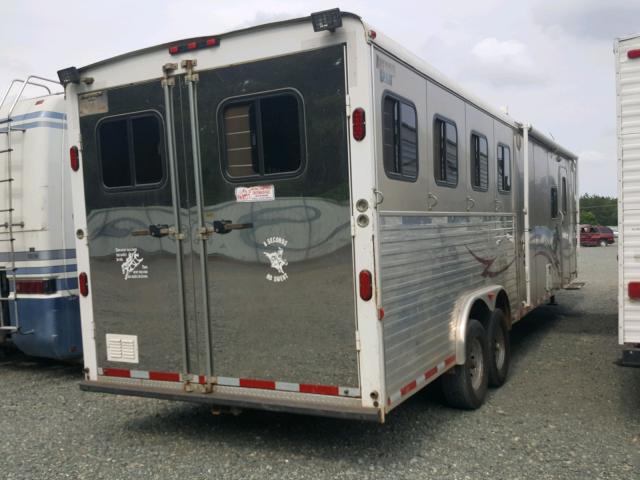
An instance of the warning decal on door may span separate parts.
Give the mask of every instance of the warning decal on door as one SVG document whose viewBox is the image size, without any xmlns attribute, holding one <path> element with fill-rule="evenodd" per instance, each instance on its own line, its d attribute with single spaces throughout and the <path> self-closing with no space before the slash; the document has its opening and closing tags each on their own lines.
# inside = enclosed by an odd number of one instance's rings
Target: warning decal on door
<svg viewBox="0 0 640 480">
<path fill-rule="evenodd" d="M 147 266 L 143 264 L 144 258 L 140 257 L 137 248 L 115 248 L 116 256 L 116 261 L 120 263 L 121 269 L 125 280 L 134 279 L 147 279 L 149 274 Z"/>
<path fill-rule="evenodd" d="M 257 185 L 259 186 L 245 187 L 236 187 L 235 192 L 236 200 L 239 202 L 250 202 L 273 201 L 275 198 L 275 189 L 274 185 Z"/>
</svg>

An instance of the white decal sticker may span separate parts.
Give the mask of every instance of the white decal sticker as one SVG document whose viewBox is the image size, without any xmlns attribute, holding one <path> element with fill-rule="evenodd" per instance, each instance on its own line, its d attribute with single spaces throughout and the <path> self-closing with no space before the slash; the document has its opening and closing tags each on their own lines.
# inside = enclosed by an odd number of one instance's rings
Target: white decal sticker
<svg viewBox="0 0 640 480">
<path fill-rule="evenodd" d="M 147 266 L 142 263 L 144 259 L 139 254 L 137 248 L 116 248 L 116 261 L 121 263 L 121 269 L 125 280 L 132 279 L 147 279 L 149 274 Z"/>
<path fill-rule="evenodd" d="M 276 269 L 277 274 L 268 273 L 265 278 L 268 280 L 277 283 L 287 281 L 288 275 L 283 268 L 288 265 L 288 261 L 284 257 L 284 249 L 288 243 L 287 239 L 277 236 L 270 237 L 263 242 L 264 246 L 271 249 L 262 253 L 269 259 L 271 268 Z"/>
<path fill-rule="evenodd" d="M 258 185 L 260 186 L 244 187 L 236 187 L 235 192 L 236 200 L 239 202 L 250 202 L 273 201 L 275 198 L 275 189 L 274 185 Z"/>
</svg>

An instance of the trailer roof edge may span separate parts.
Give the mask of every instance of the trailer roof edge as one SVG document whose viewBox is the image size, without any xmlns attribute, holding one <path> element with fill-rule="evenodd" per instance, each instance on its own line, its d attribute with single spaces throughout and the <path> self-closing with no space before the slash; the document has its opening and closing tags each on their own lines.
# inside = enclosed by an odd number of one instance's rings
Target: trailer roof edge
<svg viewBox="0 0 640 480">
<path fill-rule="evenodd" d="M 576 161 L 578 160 L 578 156 L 572 152 L 558 144 L 556 141 L 550 138 L 546 135 L 533 127 L 530 127 L 529 136 L 546 146 L 553 150 L 553 152 L 571 160 Z"/>
<path fill-rule="evenodd" d="M 361 16 L 354 13 L 345 11 L 340 13 L 343 17 L 355 19 L 361 23 L 366 31 L 376 31 L 375 38 L 369 38 L 370 42 L 412 67 L 439 85 L 503 122 L 516 128 L 523 128 L 521 123 L 512 117 L 497 109 L 471 93 L 423 59 L 363 20 Z M 176 40 L 131 51 L 89 64 L 78 69 L 80 73 L 94 68 L 153 51 L 180 43 L 202 40 L 212 37 L 222 39 L 233 36 L 307 22 L 311 23 L 311 16 L 293 18 L 246 27 L 218 34 L 186 38 L 181 40 Z M 532 128 L 529 134 L 534 138 L 563 156 L 573 160 L 577 160 L 577 156 L 539 131 Z"/>
<path fill-rule="evenodd" d="M 221 39 L 242 34 L 284 26 L 307 22 L 311 23 L 311 16 L 293 18 L 265 23 L 237 29 L 217 34 L 210 34 L 201 36 L 175 40 L 131 51 L 101 60 L 78 68 L 80 72 L 110 63 L 163 48 L 167 48 L 176 44 L 185 43 L 192 41 L 204 40 L 208 38 L 215 37 Z M 352 18 L 364 23 L 362 19 L 359 15 L 349 12 L 341 12 L 342 16 Z"/>
</svg>

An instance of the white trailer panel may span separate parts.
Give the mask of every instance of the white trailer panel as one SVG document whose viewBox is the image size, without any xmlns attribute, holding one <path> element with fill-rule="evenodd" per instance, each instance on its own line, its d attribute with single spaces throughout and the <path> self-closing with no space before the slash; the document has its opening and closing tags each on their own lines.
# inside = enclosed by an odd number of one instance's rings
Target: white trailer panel
<svg viewBox="0 0 640 480">
<path fill-rule="evenodd" d="M 629 286 L 640 282 L 640 34 L 616 40 L 615 44 L 616 70 L 618 160 L 618 174 L 619 274 L 619 344 L 640 344 L 640 299 L 630 297 Z"/>
</svg>

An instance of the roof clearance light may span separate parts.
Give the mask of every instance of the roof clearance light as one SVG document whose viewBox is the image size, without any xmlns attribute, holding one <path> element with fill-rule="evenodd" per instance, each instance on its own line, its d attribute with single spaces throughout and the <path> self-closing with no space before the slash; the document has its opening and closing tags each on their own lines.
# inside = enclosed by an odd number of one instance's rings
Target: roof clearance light
<svg viewBox="0 0 640 480">
<path fill-rule="evenodd" d="M 629 59 L 633 59 L 640 58 L 640 49 L 636 49 L 632 50 L 627 51 L 627 55 Z"/>
<path fill-rule="evenodd" d="M 342 27 L 342 16 L 338 7 L 334 9 L 317 12 L 311 14 L 311 18 L 313 26 L 315 32 L 326 31 L 334 32 L 336 28 Z"/>
<path fill-rule="evenodd" d="M 219 46 L 220 42 L 217 38 L 202 39 L 204 40 L 191 41 L 184 44 L 170 46 L 168 50 L 171 55 L 173 55 L 189 51 L 212 47 Z"/>
</svg>

